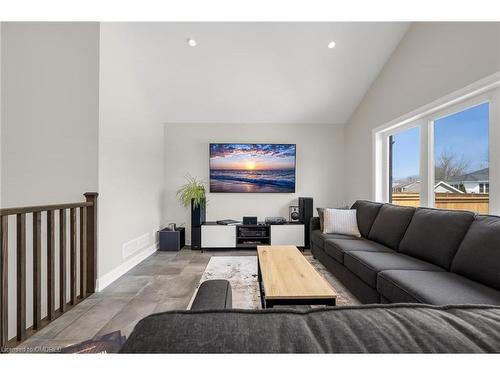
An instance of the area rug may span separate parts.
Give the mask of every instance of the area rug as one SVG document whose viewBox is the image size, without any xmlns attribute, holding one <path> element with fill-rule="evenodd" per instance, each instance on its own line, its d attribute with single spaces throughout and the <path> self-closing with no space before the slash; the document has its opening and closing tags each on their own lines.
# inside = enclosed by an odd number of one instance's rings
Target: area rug
<svg viewBox="0 0 500 375">
<path fill-rule="evenodd" d="M 224 279 L 230 282 L 232 290 L 233 308 L 252 309 L 261 309 L 260 295 L 257 277 L 257 256 L 212 256 L 200 280 L 199 285 L 207 280 L 218 279 Z M 336 306 L 356 305 L 361 303 L 343 286 L 343 284 L 333 275 L 318 261 L 313 258 L 312 255 L 305 255 L 307 259 L 313 266 L 330 284 L 337 294 Z M 194 293 L 187 309 L 189 309 L 192 301 L 198 290 L 198 287 Z"/>
<path fill-rule="evenodd" d="M 199 285 L 207 280 L 218 279 L 224 279 L 230 281 L 232 292 L 232 304 L 233 308 L 251 309 L 260 309 L 261 307 L 259 287 L 257 277 L 257 256 L 212 256 L 200 280 Z M 194 293 L 188 308 L 189 309 L 194 298 L 198 290 L 198 287 Z"/>
</svg>

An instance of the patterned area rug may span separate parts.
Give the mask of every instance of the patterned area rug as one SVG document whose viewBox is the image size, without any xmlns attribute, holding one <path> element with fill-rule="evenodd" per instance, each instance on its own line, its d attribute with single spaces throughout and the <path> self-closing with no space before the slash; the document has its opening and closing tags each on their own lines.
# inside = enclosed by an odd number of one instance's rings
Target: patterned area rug
<svg viewBox="0 0 500 375">
<path fill-rule="evenodd" d="M 199 284 L 207 280 L 216 279 L 225 279 L 229 281 L 232 288 L 233 308 L 252 309 L 261 309 L 260 295 L 257 277 L 257 256 L 212 256 L 200 280 Z M 331 285 L 337 294 L 337 306 L 361 304 L 319 261 L 313 259 L 312 255 L 305 255 L 307 259 L 313 266 Z M 192 301 L 198 290 L 197 288 L 191 300 Z M 190 302 L 188 309 L 192 306 Z"/>
<path fill-rule="evenodd" d="M 261 309 L 260 295 L 257 277 L 257 256 L 212 256 L 200 280 L 199 285 L 207 280 L 218 279 L 224 279 L 230 282 L 232 290 L 232 304 L 233 308 L 253 309 Z M 198 290 L 198 287 L 194 293 L 189 304 L 188 309 L 190 308 L 192 301 Z"/>
</svg>

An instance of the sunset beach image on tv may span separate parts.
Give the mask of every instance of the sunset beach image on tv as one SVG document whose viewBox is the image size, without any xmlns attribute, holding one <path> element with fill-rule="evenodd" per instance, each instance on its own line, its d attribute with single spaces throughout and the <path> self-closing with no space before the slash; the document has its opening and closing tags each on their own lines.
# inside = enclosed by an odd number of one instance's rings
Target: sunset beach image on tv
<svg viewBox="0 0 500 375">
<path fill-rule="evenodd" d="M 210 192 L 215 193 L 291 193 L 295 192 L 295 168 L 296 148 L 295 144 L 250 144 L 219 143 L 210 145 Z"/>
</svg>

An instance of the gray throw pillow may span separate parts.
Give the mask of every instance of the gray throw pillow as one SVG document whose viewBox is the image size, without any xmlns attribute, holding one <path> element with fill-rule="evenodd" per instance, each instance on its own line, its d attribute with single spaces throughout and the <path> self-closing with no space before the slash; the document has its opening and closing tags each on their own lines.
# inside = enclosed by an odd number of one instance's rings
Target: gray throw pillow
<svg viewBox="0 0 500 375">
<path fill-rule="evenodd" d="M 331 208 L 317 208 L 318 215 L 319 217 L 321 233 L 324 229 L 324 210 L 329 209 Z M 349 209 L 349 206 L 343 206 L 342 207 L 338 207 L 335 209 Z"/>
</svg>

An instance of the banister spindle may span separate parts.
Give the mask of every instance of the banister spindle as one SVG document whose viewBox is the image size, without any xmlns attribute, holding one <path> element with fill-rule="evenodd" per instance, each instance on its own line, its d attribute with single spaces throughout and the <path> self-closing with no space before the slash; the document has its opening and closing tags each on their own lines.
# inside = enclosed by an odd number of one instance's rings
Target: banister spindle
<svg viewBox="0 0 500 375">
<path fill-rule="evenodd" d="M 0 326 L 0 348 L 6 346 L 8 339 L 8 216 L 0 216 L 0 240 L 1 244 L 0 253 Z"/>
<path fill-rule="evenodd" d="M 76 281 L 77 275 L 77 268 L 76 235 L 76 209 L 71 207 L 70 212 L 70 297 L 71 297 L 70 301 L 72 305 L 76 305 L 77 301 L 77 285 Z"/>
<path fill-rule="evenodd" d="M 34 212 L 33 215 L 33 329 L 40 329 L 41 313 L 41 212 Z"/>
<path fill-rule="evenodd" d="M 54 211 L 50 209 L 47 213 L 47 316 L 48 320 L 53 320 L 55 317 L 55 245 L 54 222 Z"/>
<path fill-rule="evenodd" d="M 17 340 L 20 341 L 24 340 L 26 332 L 26 214 L 17 214 L 17 256 Z"/>
<path fill-rule="evenodd" d="M 59 234 L 60 254 L 59 258 L 60 268 L 60 297 L 60 312 L 64 313 L 66 309 L 66 209 L 59 209 L 59 228 L 60 226 Z"/>
</svg>

